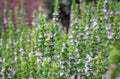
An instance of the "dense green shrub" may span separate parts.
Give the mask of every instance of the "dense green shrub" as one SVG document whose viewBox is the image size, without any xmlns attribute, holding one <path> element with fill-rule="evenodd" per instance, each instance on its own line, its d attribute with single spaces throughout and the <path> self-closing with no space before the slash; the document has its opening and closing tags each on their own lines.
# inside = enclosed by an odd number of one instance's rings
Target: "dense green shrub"
<svg viewBox="0 0 120 79">
<path fill-rule="evenodd" d="M 15 32 L 14 31 L 11 20 L 10 19 L 7 25 L 8 28 L 6 32 L 2 31 L 0 41 L 0 79 L 119 79 L 120 77 L 120 60 L 119 62 L 120 56 L 120 21 L 119 17 L 120 15 L 116 13 L 117 11 L 114 6 L 114 1 L 109 1 L 99 0 L 95 8 L 94 3 L 90 3 L 87 7 L 86 2 L 82 1 L 81 5 L 76 4 L 74 0 L 72 2 L 71 10 L 70 29 L 68 34 L 66 34 L 62 27 L 60 23 L 59 12 L 59 2 L 60 1 L 56 0 L 56 4 L 54 9 L 54 13 L 53 19 L 51 22 L 47 22 L 46 17 L 46 16 L 41 10 L 41 12 L 38 17 L 35 17 L 34 27 L 33 29 L 29 29 L 24 22 L 22 24 L 18 24 L 18 27 L 19 26 Z M 80 8 L 81 12 L 79 14 L 79 10 Z"/>
</svg>

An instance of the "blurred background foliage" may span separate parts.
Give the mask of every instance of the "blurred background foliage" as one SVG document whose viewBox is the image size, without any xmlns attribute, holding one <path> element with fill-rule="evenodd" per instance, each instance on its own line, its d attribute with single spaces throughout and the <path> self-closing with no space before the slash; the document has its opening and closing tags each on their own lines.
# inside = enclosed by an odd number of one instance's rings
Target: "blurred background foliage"
<svg viewBox="0 0 120 79">
<path fill-rule="evenodd" d="M 60 11 L 61 9 L 63 13 L 64 11 L 64 15 L 66 15 L 70 13 L 70 7 L 72 3 L 72 0 L 59 0 L 60 4 Z M 55 0 L 45 0 L 45 4 L 42 5 L 46 5 L 48 7 L 49 13 L 48 15 L 51 19 L 52 17 L 52 15 L 55 3 Z M 119 3 L 120 0 L 111 0 L 115 2 L 114 6 L 115 5 L 114 7 L 117 7 L 115 9 L 116 11 L 120 11 L 120 1 Z M 90 2 L 95 1 L 97 0 L 86 0 L 86 2 Z M 79 0 L 74 0 L 78 3 L 79 3 Z"/>
<path fill-rule="evenodd" d="M 69 14 L 70 12 L 70 7 L 72 3 L 72 0 L 59 0 L 60 4 L 60 10 L 61 8 L 64 13 L 65 14 Z M 49 13 L 49 17 L 52 17 L 52 14 L 54 10 L 52 9 L 54 9 L 55 1 L 56 0 L 45 0 L 46 4 L 46 5 L 48 8 L 50 12 Z"/>
</svg>

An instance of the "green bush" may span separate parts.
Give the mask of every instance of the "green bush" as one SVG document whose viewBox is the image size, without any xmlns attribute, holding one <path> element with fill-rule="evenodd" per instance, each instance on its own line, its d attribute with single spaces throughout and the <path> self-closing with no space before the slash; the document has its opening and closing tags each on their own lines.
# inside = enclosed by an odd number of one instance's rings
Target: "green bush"
<svg viewBox="0 0 120 79">
<path fill-rule="evenodd" d="M 68 34 L 65 33 L 61 24 L 60 25 L 59 10 L 59 6 L 57 6 L 61 3 L 57 0 L 56 0 L 56 4 L 54 10 L 54 14 L 53 19 L 51 22 L 47 22 L 46 17 L 46 15 L 41 11 L 39 15 L 40 16 L 35 17 L 34 28 L 32 29 L 28 28 L 24 22 L 22 24 L 18 24 L 18 27 L 19 26 L 15 32 L 13 30 L 13 26 L 11 21 L 10 19 L 7 25 L 8 28 L 6 32 L 2 31 L 0 39 L 0 79 L 55 79 L 108 79 L 119 79 L 120 73 L 120 42 L 119 44 L 120 38 L 120 23 L 119 14 L 115 13 L 119 11 L 113 6 L 114 2 L 112 1 L 104 2 L 104 0 L 99 0 L 95 8 L 93 2 L 86 6 L 86 2 L 82 1 L 82 2 L 78 8 L 78 4 L 76 4 L 74 0 L 72 2 L 71 10 L 70 29 Z M 79 7 L 81 10 L 80 14 L 79 12 Z"/>
</svg>

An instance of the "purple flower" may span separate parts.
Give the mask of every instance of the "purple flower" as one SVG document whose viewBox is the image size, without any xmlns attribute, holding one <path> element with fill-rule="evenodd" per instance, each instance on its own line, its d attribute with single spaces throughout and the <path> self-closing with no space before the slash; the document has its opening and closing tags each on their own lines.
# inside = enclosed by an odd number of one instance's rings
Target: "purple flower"
<svg viewBox="0 0 120 79">
<path fill-rule="evenodd" d="M 46 35 L 50 38 L 54 37 L 53 36 L 53 35 L 54 34 L 50 33 Z"/>
<path fill-rule="evenodd" d="M 5 58 L 0 58 L 0 62 L 5 62 Z"/>
<path fill-rule="evenodd" d="M 73 56 L 69 56 L 69 59 L 74 59 L 74 57 Z"/>
<path fill-rule="evenodd" d="M 71 20 L 72 19 L 73 19 L 74 14 L 72 12 L 70 15 Z"/>
<path fill-rule="evenodd" d="M 64 65 L 59 66 L 63 69 L 65 68 Z"/>
<path fill-rule="evenodd" d="M 111 30 L 112 29 L 112 25 L 110 24 L 108 24 L 106 28 L 106 30 Z"/>
<path fill-rule="evenodd" d="M 71 77 L 71 79 L 75 79 L 75 75 L 74 73 Z"/>
<path fill-rule="evenodd" d="M 69 61 L 67 63 L 69 67 L 71 64 L 71 62 Z"/>
<path fill-rule="evenodd" d="M 4 24 L 7 24 L 8 20 L 7 22 L 7 18 L 2 19 L 4 20 Z"/>
<path fill-rule="evenodd" d="M 87 65 L 88 65 L 88 62 L 85 63 L 85 68 L 84 69 L 86 74 L 89 69 Z"/>
<path fill-rule="evenodd" d="M 96 25 L 97 27 L 97 23 L 98 24 L 96 19 L 94 18 L 93 17 L 90 21 L 92 22 L 92 27 L 93 29 Z"/>
<path fill-rule="evenodd" d="M 107 35 L 108 40 L 109 39 L 113 38 L 114 33 L 113 32 L 109 32 L 108 30 Z"/>
<path fill-rule="evenodd" d="M 99 41 L 99 43 L 101 39 L 97 34 L 96 37 L 97 41 Z"/>
<path fill-rule="evenodd" d="M 107 11 L 107 9 L 104 8 L 103 11 L 105 14 Z"/>
<path fill-rule="evenodd" d="M 36 52 L 36 56 L 41 57 L 42 55 L 42 53 L 38 52 Z"/>
<path fill-rule="evenodd" d="M 11 67 L 8 68 L 8 69 L 11 73 L 11 75 L 15 75 L 16 71 Z"/>
<path fill-rule="evenodd" d="M 9 72 L 8 77 L 8 78 L 12 78 L 11 74 Z"/>
<path fill-rule="evenodd" d="M 79 36 L 84 35 L 84 34 L 85 33 L 81 32 L 80 31 Z"/>
<path fill-rule="evenodd" d="M 60 12 L 56 11 L 52 14 L 55 16 L 56 14 L 56 16 L 60 14 L 58 13 Z"/>
<path fill-rule="evenodd" d="M 95 28 L 93 27 L 97 26 L 98 23 L 95 21 L 92 23 L 92 28 Z"/>
<path fill-rule="evenodd" d="M 116 79 L 120 79 L 120 75 L 119 74 L 116 78 Z"/>
<path fill-rule="evenodd" d="M 110 14 L 111 15 L 115 12 L 111 11 Z"/>
<path fill-rule="evenodd" d="M 80 77 L 80 74 L 78 74 L 78 79 L 82 79 Z"/>
<path fill-rule="evenodd" d="M 49 63 L 52 59 L 50 57 L 47 58 L 47 59 Z"/>
<path fill-rule="evenodd" d="M 85 30 L 88 30 L 90 28 L 87 26 L 86 25 Z"/>
<path fill-rule="evenodd" d="M 75 52 L 79 53 L 78 52 L 78 48 L 75 48 Z"/>
<path fill-rule="evenodd" d="M 4 66 L 3 68 L 2 66 L 1 72 L 4 72 L 5 70 Z"/>
</svg>

